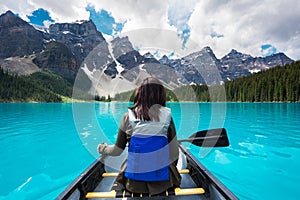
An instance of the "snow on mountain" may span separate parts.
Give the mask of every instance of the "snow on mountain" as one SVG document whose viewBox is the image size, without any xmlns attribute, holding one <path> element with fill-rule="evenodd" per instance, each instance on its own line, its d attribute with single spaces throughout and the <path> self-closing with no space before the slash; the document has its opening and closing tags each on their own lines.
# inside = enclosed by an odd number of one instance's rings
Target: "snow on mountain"
<svg viewBox="0 0 300 200">
<path fill-rule="evenodd" d="M 87 88 L 101 96 L 111 95 L 130 90 L 135 88 L 139 81 L 148 76 L 153 76 L 159 78 L 170 88 L 174 88 L 184 84 L 205 84 L 212 85 L 221 83 L 277 66 L 281 66 L 294 62 L 284 54 L 280 53 L 265 57 L 255 57 L 232 50 L 226 55 L 220 59 L 217 59 L 213 51 L 210 47 L 205 47 L 184 57 L 178 58 L 169 57 L 164 55 L 159 60 L 152 54 L 148 52 L 143 55 L 133 47 L 128 37 L 116 37 L 111 41 L 107 41 L 100 32 L 97 31 L 95 24 L 91 20 L 87 21 L 83 20 L 72 23 L 58 23 L 50 25 L 49 28 L 33 26 L 15 16 L 12 12 L 8 12 L 0 16 L 0 40 L 2 47 L 0 50 L 0 64 L 11 65 L 8 63 L 14 63 L 16 69 L 17 57 L 27 56 L 26 61 L 27 65 L 21 65 L 29 69 L 27 71 L 29 73 L 38 69 L 48 69 L 70 80 L 76 80 L 76 76 L 90 79 L 79 83 L 87 84 Z M 19 30 L 15 32 L 11 30 Z"/>
</svg>

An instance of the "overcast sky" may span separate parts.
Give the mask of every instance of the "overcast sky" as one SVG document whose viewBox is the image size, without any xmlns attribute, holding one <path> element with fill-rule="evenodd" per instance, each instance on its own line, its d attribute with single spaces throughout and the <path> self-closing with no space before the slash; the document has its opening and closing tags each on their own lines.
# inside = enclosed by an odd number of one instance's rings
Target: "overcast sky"
<svg viewBox="0 0 300 200">
<path fill-rule="evenodd" d="M 135 47 L 142 50 L 149 47 L 145 47 L 141 41 L 152 40 L 154 36 L 142 38 L 142 35 L 147 35 L 147 30 L 153 30 L 158 36 L 160 31 L 163 36 L 156 38 L 164 41 L 150 43 L 152 49 L 160 49 L 173 54 L 182 55 L 181 50 L 189 50 L 194 51 L 196 43 L 198 50 L 206 46 L 210 46 L 219 59 L 231 51 L 231 49 L 254 56 L 265 56 L 274 53 L 282 52 L 294 60 L 300 60 L 300 5 L 299 0 L 178 0 L 101 0 L 0 0 L 0 13 L 5 13 L 8 9 L 12 11 L 23 19 L 33 24 L 48 26 L 52 23 L 73 22 L 77 20 L 85 20 L 92 19 L 96 25 L 99 31 L 103 33 L 107 39 L 118 36 L 120 34 L 130 34 Z M 164 46 L 160 46 L 163 42 Z"/>
</svg>

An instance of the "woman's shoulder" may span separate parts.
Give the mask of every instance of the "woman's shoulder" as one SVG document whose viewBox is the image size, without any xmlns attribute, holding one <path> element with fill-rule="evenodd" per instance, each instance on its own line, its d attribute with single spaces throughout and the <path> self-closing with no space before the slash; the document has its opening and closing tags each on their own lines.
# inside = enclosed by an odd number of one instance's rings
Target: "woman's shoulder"
<svg viewBox="0 0 300 200">
<path fill-rule="evenodd" d="M 126 130 L 129 124 L 129 119 L 128 112 L 127 112 L 123 114 L 120 124 L 119 128 L 123 130 Z"/>
<path fill-rule="evenodd" d="M 160 110 L 168 113 L 171 113 L 171 109 L 167 107 L 163 106 L 161 106 Z"/>
<path fill-rule="evenodd" d="M 125 112 L 123 115 L 122 120 L 125 121 L 123 120 L 128 120 L 129 114 L 129 112 Z"/>
<path fill-rule="evenodd" d="M 171 110 L 170 108 L 166 107 L 161 107 L 160 110 L 160 114 L 161 112 L 160 116 L 164 118 L 170 119 L 172 115 Z"/>
</svg>

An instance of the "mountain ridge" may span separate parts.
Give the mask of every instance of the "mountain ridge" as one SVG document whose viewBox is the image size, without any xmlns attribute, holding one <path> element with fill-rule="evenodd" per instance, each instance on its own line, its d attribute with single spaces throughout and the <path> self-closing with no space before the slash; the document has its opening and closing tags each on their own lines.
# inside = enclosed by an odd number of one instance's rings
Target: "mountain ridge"
<svg viewBox="0 0 300 200">
<path fill-rule="evenodd" d="M 0 16 L 0 42 L 1 46 L 0 51 L 0 59 L 3 58 L 19 56 L 27 56 L 40 51 L 43 49 L 43 41 L 42 34 L 34 29 L 31 25 L 24 21 L 20 18 L 14 15 L 11 11 L 8 11 Z"/>
<path fill-rule="evenodd" d="M 75 83 L 78 76 L 88 78 L 93 83 L 90 92 L 99 94 L 101 96 L 106 96 L 112 93 L 124 92 L 127 85 L 129 90 L 136 86 L 139 80 L 147 76 L 155 76 L 159 78 L 172 89 L 185 84 L 196 84 L 217 85 L 234 79 L 277 66 L 282 66 L 294 62 L 283 53 L 278 53 L 265 57 L 256 57 L 233 50 L 219 59 L 215 55 L 213 51 L 210 47 L 204 47 L 197 51 L 178 59 L 171 59 L 164 55 L 161 59 L 157 59 L 150 53 L 141 55 L 139 51 L 135 50 L 128 37 L 117 37 L 110 41 L 106 41 L 101 32 L 97 31 L 95 24 L 90 20 L 86 20 L 73 23 L 57 23 L 50 25 L 48 29 L 33 26 L 14 15 L 10 10 L 0 16 L 0 44 L 5 46 L 0 52 L 0 65 L 9 70 L 13 70 L 18 73 L 18 67 L 16 62 L 12 62 L 18 57 L 27 57 L 32 58 L 32 63 L 22 65 L 23 68 L 30 67 L 36 70 L 36 68 L 49 70 Z M 117 84 L 112 88 L 110 84 Z M 105 92 L 106 88 L 111 88 Z M 85 73 L 80 75 L 77 73 Z M 117 87 L 121 85 L 124 87 Z"/>
</svg>

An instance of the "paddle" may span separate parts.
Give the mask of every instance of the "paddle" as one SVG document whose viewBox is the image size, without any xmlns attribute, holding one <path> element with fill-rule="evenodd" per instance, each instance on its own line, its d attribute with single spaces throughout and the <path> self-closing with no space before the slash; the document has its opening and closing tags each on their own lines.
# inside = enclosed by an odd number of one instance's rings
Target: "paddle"
<svg viewBox="0 0 300 200">
<path fill-rule="evenodd" d="M 213 129 L 200 131 L 195 133 L 189 137 L 190 138 L 178 140 L 178 142 L 190 142 L 195 145 L 197 146 L 204 147 L 224 147 L 229 146 L 229 142 L 225 128 L 216 128 L 218 129 Z"/>
</svg>

